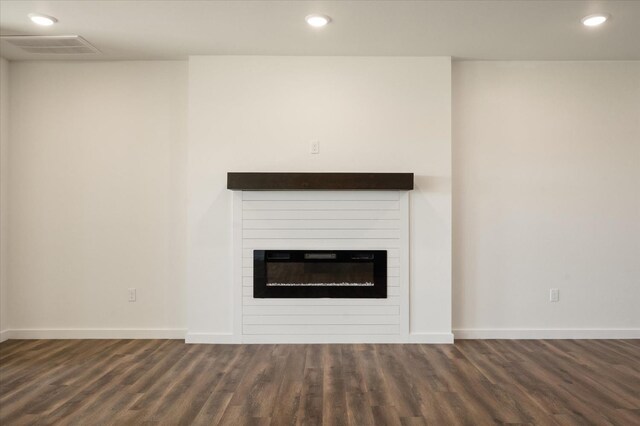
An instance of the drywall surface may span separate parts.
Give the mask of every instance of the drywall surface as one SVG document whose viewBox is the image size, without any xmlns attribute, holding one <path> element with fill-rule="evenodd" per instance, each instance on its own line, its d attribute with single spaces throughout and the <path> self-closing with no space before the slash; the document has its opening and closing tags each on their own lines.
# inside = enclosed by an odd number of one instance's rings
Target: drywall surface
<svg viewBox="0 0 640 426">
<path fill-rule="evenodd" d="M 454 330 L 486 330 L 481 334 L 466 333 L 470 337 L 523 337 L 519 330 L 538 330 L 537 335 L 553 336 L 553 330 L 568 331 L 557 336 L 574 337 L 638 336 L 640 327 L 640 100 L 640 62 L 458 62 L 453 67 L 454 258 Z M 560 302 L 549 303 L 549 288 L 560 289 Z M 601 333 L 579 333 L 584 329 Z"/>
<path fill-rule="evenodd" d="M 0 341 L 5 339 L 6 332 L 9 328 L 10 324 L 9 320 L 8 283 L 8 217 L 9 163 L 8 159 L 9 153 L 9 112 L 10 108 L 9 99 L 9 62 L 3 58 L 0 58 Z"/>
<path fill-rule="evenodd" d="M 27 337 L 83 336 L 96 337 L 134 336 L 139 337 L 175 336 L 175 330 L 185 329 L 186 223 L 186 160 L 187 62 L 33 62 L 11 63 L 10 208 L 11 225 L 9 267 L 11 327 Z M 128 302 L 128 288 L 137 288 L 137 302 Z"/>
<path fill-rule="evenodd" d="M 233 331 L 232 263 L 232 193 L 226 189 L 226 171 L 340 171 L 415 172 L 417 188 L 411 192 L 410 246 L 411 300 L 410 332 L 417 336 L 451 332 L 451 58 L 282 57 L 190 57 L 189 64 L 188 271 L 188 333 L 222 341 Z M 309 154 L 312 139 L 320 142 L 319 154 Z"/>
</svg>

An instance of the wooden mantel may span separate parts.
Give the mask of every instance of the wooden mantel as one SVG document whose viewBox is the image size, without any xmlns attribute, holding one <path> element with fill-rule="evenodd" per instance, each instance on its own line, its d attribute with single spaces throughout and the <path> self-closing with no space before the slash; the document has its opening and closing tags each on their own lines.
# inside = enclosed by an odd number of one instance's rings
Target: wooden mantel
<svg viewBox="0 0 640 426">
<path fill-rule="evenodd" d="M 347 173 L 321 172 L 317 173 L 285 172 L 227 172 L 227 189 L 232 190 L 262 191 L 301 190 L 413 190 L 413 173 Z"/>
</svg>

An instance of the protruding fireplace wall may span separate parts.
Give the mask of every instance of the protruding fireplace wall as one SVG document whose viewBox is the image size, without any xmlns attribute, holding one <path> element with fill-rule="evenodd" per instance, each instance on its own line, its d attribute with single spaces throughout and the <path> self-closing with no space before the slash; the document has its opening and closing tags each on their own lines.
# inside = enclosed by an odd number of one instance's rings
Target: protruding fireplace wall
<svg viewBox="0 0 640 426">
<path fill-rule="evenodd" d="M 218 57 L 190 57 L 189 68 L 188 262 L 188 342 L 232 342 L 234 315 L 232 230 L 233 226 L 232 192 L 226 189 L 226 172 L 415 172 L 415 187 L 410 196 L 410 341 L 451 341 L 451 58 L 367 57 Z M 320 140 L 320 154 L 309 154 L 311 140 Z"/>
</svg>

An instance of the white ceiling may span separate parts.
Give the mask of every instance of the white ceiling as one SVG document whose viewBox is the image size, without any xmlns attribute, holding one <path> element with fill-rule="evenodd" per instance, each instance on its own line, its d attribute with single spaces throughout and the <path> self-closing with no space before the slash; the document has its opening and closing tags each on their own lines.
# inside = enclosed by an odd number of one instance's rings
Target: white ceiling
<svg viewBox="0 0 640 426">
<path fill-rule="evenodd" d="M 20 1 L 0 0 L 0 30 L 2 34 L 66 35 L 80 34 L 101 51 L 101 55 L 38 55 L 25 53 L 2 42 L 0 54 L 10 60 L 53 59 L 87 59 L 110 60 L 139 59 L 181 59 L 191 55 L 332 55 L 449 56 L 459 59 L 518 60 L 640 60 L 640 1 L 584 1 L 578 0 L 436 1 L 174 1 Z M 612 15 L 611 21 L 599 28 L 586 28 L 580 22 L 581 17 L 597 12 L 606 12 Z M 330 14 L 334 22 L 322 29 L 311 28 L 303 20 L 310 13 Z M 31 23 L 27 16 L 31 11 L 55 16 L 60 21 L 52 27 L 39 27 Z"/>
</svg>

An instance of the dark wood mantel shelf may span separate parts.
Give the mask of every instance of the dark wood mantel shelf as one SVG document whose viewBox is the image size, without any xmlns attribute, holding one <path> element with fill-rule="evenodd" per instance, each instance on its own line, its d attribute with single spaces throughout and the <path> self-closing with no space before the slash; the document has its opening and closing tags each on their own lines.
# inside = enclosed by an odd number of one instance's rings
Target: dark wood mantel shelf
<svg viewBox="0 0 640 426">
<path fill-rule="evenodd" d="M 227 188 L 231 190 L 246 190 L 250 191 L 261 190 L 265 191 L 294 190 L 413 190 L 413 173 L 337 173 L 329 172 L 325 173 L 251 172 L 227 172 Z"/>
</svg>

